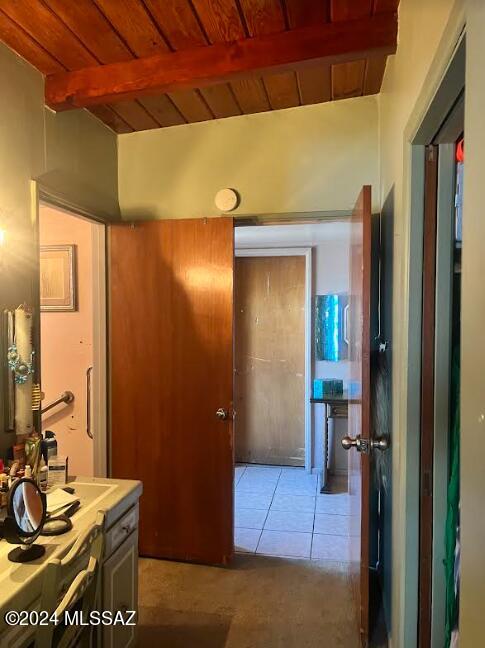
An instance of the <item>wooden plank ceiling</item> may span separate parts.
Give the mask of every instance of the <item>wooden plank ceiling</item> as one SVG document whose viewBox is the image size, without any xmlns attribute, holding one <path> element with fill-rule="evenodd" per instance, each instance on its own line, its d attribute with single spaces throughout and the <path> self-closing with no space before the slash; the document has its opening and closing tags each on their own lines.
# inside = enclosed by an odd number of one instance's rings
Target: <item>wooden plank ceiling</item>
<svg viewBox="0 0 485 648">
<path fill-rule="evenodd" d="M 168 54 L 250 39 L 267 42 L 270 35 L 322 25 L 341 22 L 351 37 L 353 23 L 384 14 L 395 15 L 399 0 L 0 0 L 0 39 L 50 79 L 60 77 L 64 82 L 65 73 Z M 213 84 L 204 83 L 197 87 L 181 86 L 163 94 L 139 93 L 132 98 L 89 105 L 90 110 L 118 134 L 285 108 L 379 93 L 388 54 L 378 49 L 359 55 L 306 65 L 278 66 L 273 70 L 256 70 Z"/>
</svg>

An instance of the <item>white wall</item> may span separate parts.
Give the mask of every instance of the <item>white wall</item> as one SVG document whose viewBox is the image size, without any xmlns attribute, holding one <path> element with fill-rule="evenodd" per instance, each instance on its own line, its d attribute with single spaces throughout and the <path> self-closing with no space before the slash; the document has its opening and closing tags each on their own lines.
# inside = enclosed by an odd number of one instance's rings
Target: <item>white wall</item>
<svg viewBox="0 0 485 648">
<path fill-rule="evenodd" d="M 314 247 L 314 295 L 349 293 L 349 239 L 344 238 L 322 242 Z M 334 433 L 334 443 L 333 470 L 338 473 L 347 473 L 348 465 L 348 453 L 341 447 L 341 440 L 348 432 L 347 420 L 336 420 L 331 423 Z M 318 361 L 315 356 L 314 348 L 314 378 L 336 378 L 344 380 L 344 387 L 347 387 L 349 375 L 349 364 L 347 360 L 336 362 Z M 323 466 L 321 449 L 323 444 L 324 409 L 323 405 L 315 405 L 314 430 L 316 451 L 315 460 L 315 467 L 320 470 Z"/>
<path fill-rule="evenodd" d="M 123 219 L 192 218 L 220 215 L 214 204 L 214 195 L 220 188 L 233 187 L 241 193 L 241 204 L 234 213 L 246 215 L 351 210 L 356 196 L 364 184 L 378 185 L 377 98 L 373 96 L 328 103 L 129 134 L 119 135 L 119 199 Z M 374 207 L 378 207 L 378 192 Z"/>
<path fill-rule="evenodd" d="M 314 319 L 315 295 L 341 293 L 347 293 L 349 289 L 349 252 L 350 224 L 343 222 L 330 222 L 323 224 L 282 225 L 269 226 L 243 227 L 236 228 L 235 238 L 236 248 L 312 247 L 313 266 L 312 281 L 312 323 Z M 317 361 L 315 356 L 314 333 L 312 329 L 311 345 L 312 349 L 312 378 L 342 378 L 346 387 L 348 378 L 349 365 L 347 361 L 333 362 Z M 323 466 L 323 436 L 324 422 L 322 405 L 314 405 L 312 420 L 314 447 L 312 465 L 315 470 L 321 470 Z M 334 429 L 334 458 L 333 467 L 336 472 L 346 473 L 348 456 L 341 446 L 340 440 L 347 432 L 346 420 L 338 420 Z"/>
</svg>

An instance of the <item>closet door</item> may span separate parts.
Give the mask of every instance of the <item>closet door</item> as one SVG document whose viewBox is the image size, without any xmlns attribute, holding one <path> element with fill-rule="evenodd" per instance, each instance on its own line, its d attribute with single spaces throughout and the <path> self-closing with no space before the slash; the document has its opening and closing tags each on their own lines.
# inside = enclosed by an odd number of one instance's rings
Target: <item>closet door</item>
<svg viewBox="0 0 485 648">
<path fill-rule="evenodd" d="M 140 553 L 145 556 L 211 563 L 227 563 L 233 555 L 233 472 L 234 468 L 232 414 L 233 382 L 233 289 L 234 239 L 232 218 L 156 221 L 110 226 L 110 257 L 111 462 L 113 477 L 142 479 L 144 492 L 140 504 Z"/>
<path fill-rule="evenodd" d="M 235 289 L 236 308 L 235 391 L 237 417 L 235 428 L 236 461 L 244 463 L 269 464 L 295 466 L 305 466 L 305 304 L 306 256 L 257 256 L 236 258 Z"/>
</svg>

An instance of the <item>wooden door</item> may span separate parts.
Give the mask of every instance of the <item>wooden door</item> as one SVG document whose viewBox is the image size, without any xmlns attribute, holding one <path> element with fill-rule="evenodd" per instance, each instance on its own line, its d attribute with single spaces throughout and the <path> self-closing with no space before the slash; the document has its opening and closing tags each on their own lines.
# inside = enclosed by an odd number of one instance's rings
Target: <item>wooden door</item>
<svg viewBox="0 0 485 648">
<path fill-rule="evenodd" d="M 110 227 L 111 365 L 111 443 L 112 473 L 113 477 L 141 479 L 144 489 L 140 504 L 140 553 L 145 556 L 211 563 L 227 563 L 233 555 L 233 474 L 234 466 L 232 420 L 233 366 L 233 281 L 234 239 L 232 218 L 224 218 L 141 222 L 131 225 L 115 225 Z M 215 416 L 219 407 L 229 412 L 225 421 Z"/>
<path fill-rule="evenodd" d="M 296 466 L 305 466 L 305 383 L 305 302 L 306 258 L 302 256 L 266 256 L 262 257 L 240 257 L 236 259 L 235 284 L 235 361 L 235 391 L 237 415 L 235 429 L 236 458 L 239 462 Z"/>
<path fill-rule="evenodd" d="M 369 596 L 370 590 L 369 571 L 370 549 L 370 454 L 364 451 L 370 442 L 370 421 L 371 411 L 370 402 L 372 315 L 371 309 L 372 269 L 372 235 L 371 186 L 364 186 L 359 196 L 352 214 L 350 261 L 350 295 L 349 304 L 350 344 L 349 348 L 350 370 L 349 435 L 353 440 L 358 439 L 363 445 L 351 448 L 349 455 L 349 489 L 352 519 L 355 523 L 351 540 L 351 567 L 362 646 L 367 646 L 369 633 Z"/>
</svg>

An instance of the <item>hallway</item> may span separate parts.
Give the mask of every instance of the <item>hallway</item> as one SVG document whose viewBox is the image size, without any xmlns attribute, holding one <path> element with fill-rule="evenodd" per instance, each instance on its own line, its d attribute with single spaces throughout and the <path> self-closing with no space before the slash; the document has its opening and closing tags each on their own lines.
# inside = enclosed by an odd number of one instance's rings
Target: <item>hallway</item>
<svg viewBox="0 0 485 648">
<path fill-rule="evenodd" d="M 238 554 L 230 569 L 141 558 L 139 571 L 140 603 L 138 645 L 173 648 L 357 648 L 359 644 L 350 579 L 346 563 L 288 559 Z"/>
</svg>

